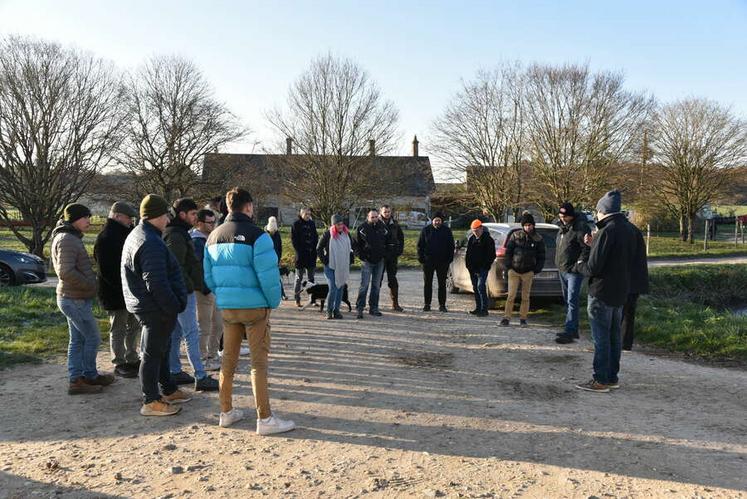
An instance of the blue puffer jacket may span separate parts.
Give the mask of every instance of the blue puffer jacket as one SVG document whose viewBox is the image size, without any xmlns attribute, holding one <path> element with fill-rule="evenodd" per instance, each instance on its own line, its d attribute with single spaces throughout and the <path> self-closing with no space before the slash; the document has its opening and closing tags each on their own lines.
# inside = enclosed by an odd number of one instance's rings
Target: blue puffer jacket
<svg viewBox="0 0 747 499">
<path fill-rule="evenodd" d="M 241 213 L 229 213 L 223 224 L 211 233 L 206 244 L 203 263 L 205 282 L 215 295 L 218 308 L 228 309 L 278 308 L 281 297 L 281 288 L 277 257 L 271 237 L 254 224 L 249 217 Z"/>
<path fill-rule="evenodd" d="M 187 292 L 178 262 L 162 240 L 161 232 L 148 222 L 143 221 L 130 232 L 126 239 L 122 254 L 121 267 L 121 277 L 126 308 L 132 313 L 159 312 L 171 316 L 175 316 L 185 310 L 187 302 Z"/>
</svg>

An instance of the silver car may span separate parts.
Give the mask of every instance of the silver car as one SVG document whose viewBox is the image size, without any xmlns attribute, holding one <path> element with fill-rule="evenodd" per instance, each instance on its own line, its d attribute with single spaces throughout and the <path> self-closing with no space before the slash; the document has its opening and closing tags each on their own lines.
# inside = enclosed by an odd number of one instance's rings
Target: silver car
<svg viewBox="0 0 747 499">
<path fill-rule="evenodd" d="M 14 285 L 38 283 L 46 281 L 46 268 L 44 260 L 34 255 L 11 250 L 0 249 L 0 286 L 10 286 Z"/>
<path fill-rule="evenodd" d="M 535 276 L 532 286 L 531 297 L 545 297 L 562 298 L 562 292 L 558 270 L 555 264 L 556 237 L 559 229 L 555 224 L 537 223 L 534 228 L 542 236 L 546 247 L 545 263 L 542 272 Z M 483 227 L 488 230 L 495 242 L 496 250 L 496 258 L 491 267 L 487 282 L 487 290 L 489 298 L 495 299 L 507 296 L 508 286 L 505 264 L 506 246 L 510 235 L 517 230 L 522 230 L 522 226 L 517 223 L 484 223 Z M 473 289 L 469 273 L 466 267 L 466 253 L 467 241 L 472 231 L 468 231 L 462 240 L 456 240 L 456 244 L 454 259 L 450 267 L 447 279 L 447 286 L 450 292 L 455 293 L 463 292 L 472 293 Z"/>
</svg>

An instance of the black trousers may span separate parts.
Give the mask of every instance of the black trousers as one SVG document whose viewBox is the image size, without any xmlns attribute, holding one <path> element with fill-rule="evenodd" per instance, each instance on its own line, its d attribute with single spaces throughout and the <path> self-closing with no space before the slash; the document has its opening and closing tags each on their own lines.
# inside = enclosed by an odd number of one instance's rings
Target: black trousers
<svg viewBox="0 0 747 499">
<path fill-rule="evenodd" d="M 635 324 L 635 317 L 637 302 L 640 295 L 633 293 L 628 295 L 626 302 L 623 307 L 623 314 L 621 327 L 623 336 L 622 341 L 622 350 L 631 350 L 633 345 Z"/>
<path fill-rule="evenodd" d="M 398 261 L 397 257 L 392 259 L 385 259 L 385 263 L 384 272 L 382 272 L 382 281 L 383 283 L 384 274 L 386 274 L 388 286 L 391 290 L 398 290 L 398 281 L 396 276 L 398 268 Z"/>
<path fill-rule="evenodd" d="M 425 264 L 423 267 L 424 279 L 424 304 L 430 306 L 432 301 L 432 288 L 434 271 L 436 274 L 438 285 L 438 296 L 439 306 L 444 307 L 446 303 L 446 280 L 448 272 L 449 263 L 444 264 L 438 264 L 434 265 L 430 264 Z"/>
<path fill-rule="evenodd" d="M 161 399 L 161 394 L 170 395 L 178 389 L 171 376 L 169 366 L 169 356 L 171 341 L 171 334 L 177 322 L 177 315 L 167 315 L 160 312 L 148 312 L 150 313 L 135 314 L 142 328 L 142 341 L 143 349 L 139 372 L 141 387 L 145 404 Z"/>
</svg>

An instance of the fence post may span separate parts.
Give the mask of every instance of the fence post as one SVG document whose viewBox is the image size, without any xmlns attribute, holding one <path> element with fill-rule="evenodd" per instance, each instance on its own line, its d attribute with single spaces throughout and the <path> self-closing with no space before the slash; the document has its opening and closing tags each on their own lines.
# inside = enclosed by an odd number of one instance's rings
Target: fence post
<svg viewBox="0 0 747 499">
<path fill-rule="evenodd" d="M 709 225 L 709 220 L 705 218 L 705 226 L 704 241 L 703 250 L 706 251 L 708 250 L 708 245 Z"/>
<path fill-rule="evenodd" d="M 647 224 L 647 228 L 646 245 L 646 253 L 647 257 L 649 256 L 650 252 L 650 235 L 651 233 L 650 228 L 650 224 Z"/>
</svg>

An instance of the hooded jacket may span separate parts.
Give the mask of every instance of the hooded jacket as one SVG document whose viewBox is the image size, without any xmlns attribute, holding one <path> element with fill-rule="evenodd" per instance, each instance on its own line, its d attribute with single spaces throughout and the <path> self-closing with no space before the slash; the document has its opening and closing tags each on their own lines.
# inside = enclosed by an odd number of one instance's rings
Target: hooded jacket
<svg viewBox="0 0 747 499">
<path fill-rule="evenodd" d="M 635 236 L 636 242 L 632 265 L 630 272 L 631 281 L 630 288 L 630 294 L 649 294 L 649 279 L 645 240 L 642 233 L 634 224 L 630 224 Z"/>
<path fill-rule="evenodd" d="M 511 269 L 520 274 L 531 272 L 538 274 L 544 266 L 546 249 L 542 236 L 535 230 L 530 234 L 522 229 L 514 231 L 509 237 L 509 240 L 506 246 L 505 266 L 507 270 Z"/>
<path fill-rule="evenodd" d="M 559 224 L 560 229 L 557 234 L 556 239 L 556 246 L 555 263 L 560 272 L 571 272 L 576 263 L 582 260 L 587 260 L 590 249 L 588 245 L 583 242 L 584 236 L 591 233 L 590 229 L 583 219 L 577 216 L 572 223 L 567 225 L 562 223 Z"/>
<path fill-rule="evenodd" d="M 451 229 L 445 225 L 441 225 L 438 229 L 430 223 L 421 232 L 417 245 L 419 262 L 424 265 L 438 266 L 447 265 L 453 261 L 454 255 L 454 239 Z"/>
<path fill-rule="evenodd" d="M 130 313 L 142 313 L 157 312 L 173 318 L 186 309 L 188 295 L 179 265 L 173 254 L 166 246 L 158 229 L 146 221 L 143 221 L 128 234 L 122 253 L 121 276 L 126 307 Z"/>
<path fill-rule="evenodd" d="M 588 261 L 575 264 L 574 271 L 589 276 L 589 294 L 610 306 L 616 307 L 624 304 L 631 289 L 631 271 L 636 250 L 636 237 L 633 227 L 622 214 L 618 213 L 607 217 L 597 223 L 598 231 L 594 237 Z"/>
<path fill-rule="evenodd" d="M 222 224 L 210 234 L 207 241 L 203 263 L 205 282 L 215 295 L 218 309 L 235 309 L 278 308 L 281 297 L 281 284 L 277 256 L 270 236 L 254 224 L 248 216 L 242 213 L 229 213 Z"/>
<path fill-rule="evenodd" d="M 93 252 L 97 264 L 98 296 L 101 307 L 108 311 L 125 310 L 125 302 L 122 288 L 121 273 L 121 257 L 126 239 L 132 229 L 113 219 L 107 219 L 106 223 L 96 239 Z"/>
<path fill-rule="evenodd" d="M 90 257 L 87 253 L 82 239 L 84 235 L 69 222 L 59 221 L 52 233 L 51 255 L 52 263 L 58 278 L 58 283 L 56 289 L 56 294 L 62 297 L 74 299 L 90 299 L 96 295 L 96 276 L 93 270 Z"/>
<path fill-rule="evenodd" d="M 487 229 L 483 229 L 482 235 L 478 238 L 474 234 L 470 234 L 467 243 L 467 248 L 465 258 L 466 267 L 470 273 L 477 273 L 485 270 L 489 270 L 496 256 L 495 242 Z"/>
<path fill-rule="evenodd" d="M 390 243 L 390 233 L 384 224 L 380 222 L 373 224 L 366 222 L 359 226 L 357 230 L 356 252 L 361 261 L 376 264 L 385 258 L 387 247 Z"/>
<path fill-rule="evenodd" d="M 163 239 L 167 247 L 171 250 L 180 266 L 185 284 L 188 294 L 196 290 L 201 290 L 203 286 L 203 274 L 201 266 L 195 255 L 195 250 L 193 241 L 189 233 L 192 227 L 188 224 L 177 217 L 170 222 L 163 233 Z"/>
<path fill-rule="evenodd" d="M 315 223 L 312 219 L 306 221 L 299 216 L 297 220 L 291 225 L 291 241 L 296 254 L 295 264 L 296 268 L 308 268 L 316 265 L 317 254 L 316 249 L 318 242 L 318 235 Z"/>
</svg>

